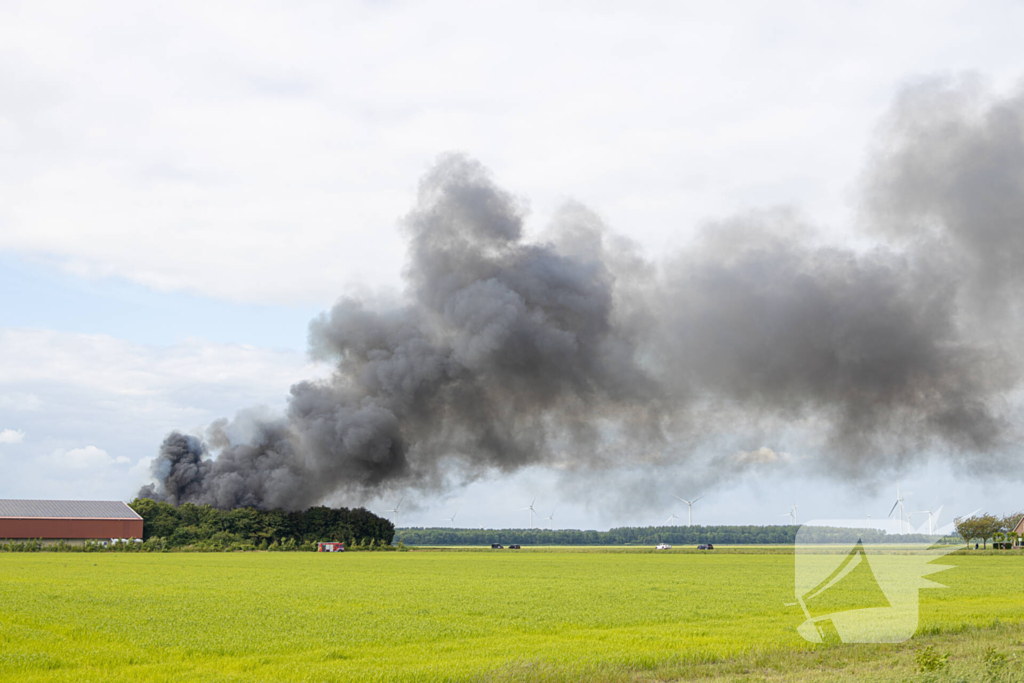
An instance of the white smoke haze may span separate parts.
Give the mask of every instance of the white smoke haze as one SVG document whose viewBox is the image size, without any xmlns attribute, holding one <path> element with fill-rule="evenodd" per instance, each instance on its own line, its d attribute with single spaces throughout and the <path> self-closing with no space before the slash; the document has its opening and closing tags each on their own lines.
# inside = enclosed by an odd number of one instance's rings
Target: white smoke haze
<svg viewBox="0 0 1024 683">
<path fill-rule="evenodd" d="M 765 465 L 770 464 L 788 463 L 793 460 L 793 456 L 784 452 L 777 452 L 763 445 L 761 448 L 751 451 L 739 451 L 732 456 L 733 461 L 738 465 L 759 464 Z"/>
<path fill-rule="evenodd" d="M 1020 457 L 1015 401 L 1021 378 L 1020 336 L 1024 254 L 1024 93 L 995 101 L 971 81 L 928 81 L 907 89 L 892 107 L 865 175 L 864 237 L 879 240 L 868 250 L 825 244 L 789 210 L 751 212 L 712 223 L 683 251 L 652 261 L 585 207 L 570 203 L 556 217 L 541 240 L 523 237 L 524 201 L 500 187 L 480 163 L 462 154 L 445 154 L 420 182 L 416 204 L 403 221 L 408 243 L 406 303 L 382 309 L 348 297 L 310 323 L 310 353 L 335 367 L 332 378 L 293 385 L 286 414 L 275 417 L 250 413 L 211 425 L 204 437 L 170 434 L 152 466 L 156 481 L 139 494 L 172 502 L 296 509 L 339 497 L 357 503 L 395 491 L 443 492 L 494 473 L 510 473 L 529 466 L 551 467 L 562 479 L 608 486 L 631 498 L 670 475 L 704 488 L 759 467 L 798 467 L 853 483 L 905 468 L 927 457 L 943 457 L 974 473 L 1003 469 Z"/>
</svg>

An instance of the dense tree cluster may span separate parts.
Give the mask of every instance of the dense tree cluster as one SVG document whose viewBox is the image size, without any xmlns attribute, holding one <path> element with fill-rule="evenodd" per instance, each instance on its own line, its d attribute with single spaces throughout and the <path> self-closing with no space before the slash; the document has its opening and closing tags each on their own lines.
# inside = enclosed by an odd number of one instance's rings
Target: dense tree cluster
<svg viewBox="0 0 1024 683">
<path fill-rule="evenodd" d="M 799 527 L 790 525 L 766 526 L 694 526 L 630 527 L 614 528 L 607 531 L 560 529 L 506 529 L 500 530 L 433 528 L 409 528 L 397 530 L 395 538 L 406 545 L 433 546 L 473 546 L 514 543 L 536 545 L 655 545 L 663 542 L 675 545 L 704 544 L 750 544 L 755 545 L 794 544 Z M 874 529 L 847 529 L 824 527 L 803 527 L 800 542 L 821 543 L 854 542 L 860 538 L 865 542 L 925 542 L 926 536 L 910 535 L 887 535 L 882 531 Z"/>
<path fill-rule="evenodd" d="M 139 497 L 129 505 L 144 519 L 144 540 L 169 548 L 190 547 L 228 548 L 296 549 L 311 548 L 317 541 L 342 541 L 349 546 L 366 547 L 390 546 L 395 534 L 393 523 L 362 508 L 350 509 L 346 508 L 312 507 L 304 511 L 260 510 L 253 508 L 222 510 L 206 505 L 187 503 L 178 506 Z"/>
<path fill-rule="evenodd" d="M 1016 528 L 1024 514 L 1019 511 L 1003 517 L 996 516 L 986 513 L 965 518 L 956 518 L 955 525 L 958 533 L 968 544 L 979 540 L 986 549 L 989 538 L 1001 543 L 1008 543 L 1012 545 L 1019 542 L 1016 538 L 1012 539 L 1007 536 Z"/>
</svg>

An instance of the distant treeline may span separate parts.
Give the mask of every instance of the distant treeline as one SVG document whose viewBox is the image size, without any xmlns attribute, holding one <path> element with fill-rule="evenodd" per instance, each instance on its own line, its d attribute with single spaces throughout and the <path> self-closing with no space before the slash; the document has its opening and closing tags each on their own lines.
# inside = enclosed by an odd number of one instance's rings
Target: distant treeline
<svg viewBox="0 0 1024 683">
<path fill-rule="evenodd" d="M 477 546 L 495 543 L 563 546 L 638 545 L 653 545 L 667 543 L 676 545 L 701 544 L 753 544 L 757 545 L 794 544 L 799 527 L 790 525 L 781 526 L 698 526 L 630 527 L 614 528 L 607 531 L 560 529 L 504 529 L 498 530 L 446 528 L 403 528 L 396 531 L 395 540 L 406 545 L 425 546 Z M 929 538 L 923 535 L 887 535 L 882 530 L 821 527 L 804 527 L 800 543 L 847 543 L 860 539 L 867 543 L 892 543 L 927 542 Z"/>
<path fill-rule="evenodd" d="M 312 550 L 319 541 L 340 541 L 353 549 L 390 547 L 395 533 L 394 524 L 362 508 L 351 509 L 345 508 L 313 507 L 304 511 L 260 510 L 253 508 L 222 510 L 210 506 L 187 503 L 176 507 L 168 503 L 143 498 L 134 500 L 130 505 L 143 519 L 144 545 L 170 549 L 188 547 L 213 550 L 224 549 Z"/>
</svg>

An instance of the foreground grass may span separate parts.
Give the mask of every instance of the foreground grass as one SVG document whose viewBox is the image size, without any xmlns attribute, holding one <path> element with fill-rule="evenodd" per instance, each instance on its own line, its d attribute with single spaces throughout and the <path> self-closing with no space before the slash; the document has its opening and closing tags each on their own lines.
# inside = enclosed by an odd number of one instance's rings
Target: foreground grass
<svg viewBox="0 0 1024 683">
<path fill-rule="evenodd" d="M 899 646 L 816 646 L 802 640 L 794 630 L 804 617 L 792 603 L 793 556 L 778 554 L 739 554 L 547 552 L 420 552 L 325 554 L 0 554 L 0 681 L 445 681 L 672 680 L 682 678 L 719 678 L 723 680 L 983 680 L 986 649 L 1008 657 L 1004 674 L 1019 669 L 1024 633 L 1018 623 L 1024 616 L 1024 560 L 1018 556 L 962 556 L 941 561 L 958 566 L 934 577 L 949 589 L 923 591 L 920 637 Z M 927 644 L 951 658 L 943 671 L 915 674 L 917 653 Z"/>
</svg>

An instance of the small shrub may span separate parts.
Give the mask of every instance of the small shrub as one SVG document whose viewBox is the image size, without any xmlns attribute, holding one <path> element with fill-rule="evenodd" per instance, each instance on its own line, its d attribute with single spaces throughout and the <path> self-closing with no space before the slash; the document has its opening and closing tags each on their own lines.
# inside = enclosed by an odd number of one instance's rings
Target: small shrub
<svg viewBox="0 0 1024 683">
<path fill-rule="evenodd" d="M 985 667 L 985 680 L 994 682 L 998 680 L 1006 668 L 1008 662 L 1008 658 L 1006 654 L 996 651 L 993 647 L 989 647 L 985 652 L 983 659 Z"/>
<path fill-rule="evenodd" d="M 947 666 L 950 655 L 948 654 L 941 655 L 935 651 L 934 646 L 929 645 L 924 649 L 918 652 L 915 657 L 919 672 L 924 673 L 933 673 L 941 671 Z"/>
</svg>

